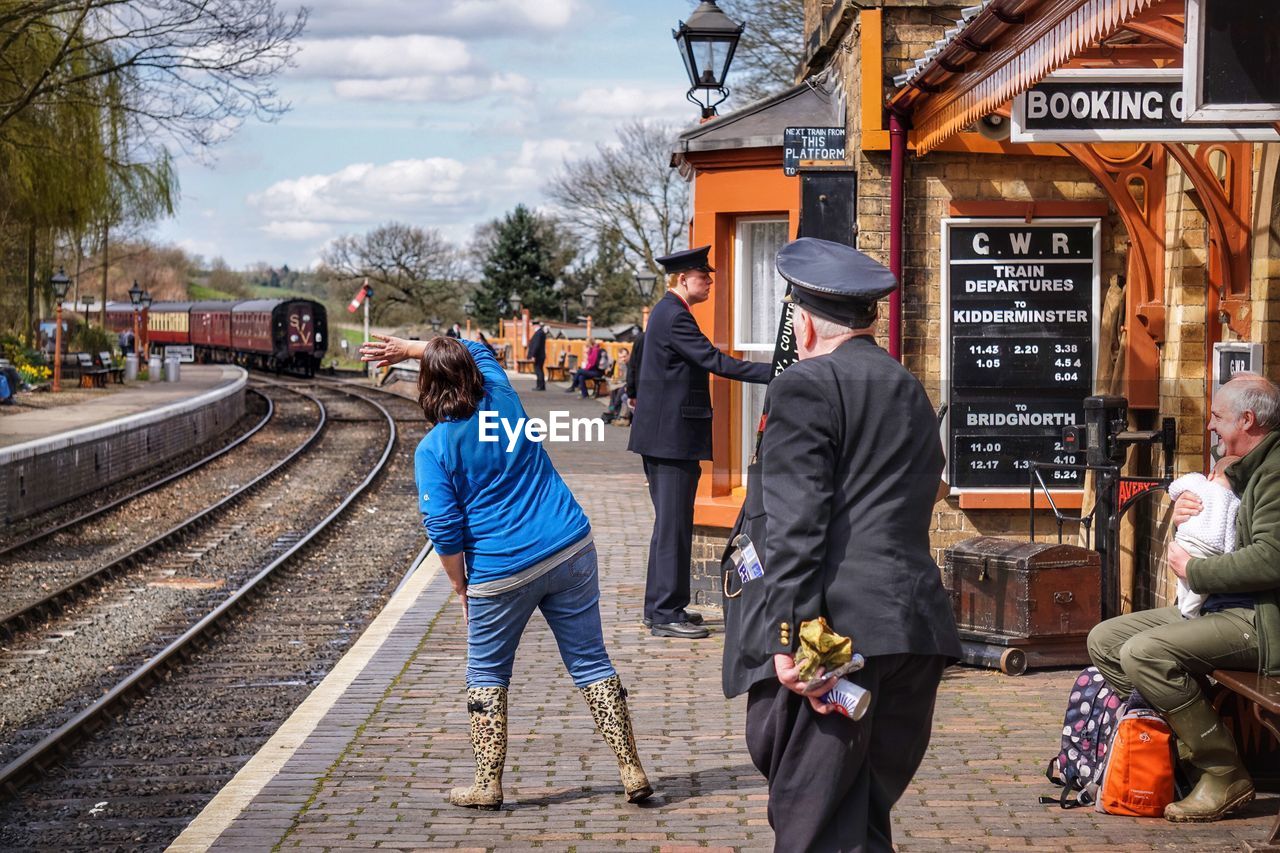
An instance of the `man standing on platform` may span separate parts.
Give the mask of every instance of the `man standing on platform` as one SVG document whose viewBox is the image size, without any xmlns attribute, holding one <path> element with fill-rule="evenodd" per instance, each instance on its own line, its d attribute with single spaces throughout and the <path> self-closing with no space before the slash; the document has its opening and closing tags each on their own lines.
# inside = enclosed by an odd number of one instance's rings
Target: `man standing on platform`
<svg viewBox="0 0 1280 853">
<path fill-rule="evenodd" d="M 726 378 L 757 383 L 770 382 L 772 365 L 738 360 L 719 351 L 700 330 L 688 308 L 709 298 L 714 270 L 708 263 L 709 245 L 655 259 L 667 273 L 669 290 L 650 313 L 636 389 L 634 413 L 628 449 L 641 455 L 656 516 L 650 543 L 643 621 L 654 635 L 696 639 L 708 636 L 700 615 L 685 611 L 690 601 L 690 571 L 694 500 L 701 471 L 700 460 L 712 459 L 712 414 L 708 375 L 712 373 Z"/>
<path fill-rule="evenodd" d="M 935 696 L 945 667 L 962 653 L 951 606 L 930 552 L 929 527 L 945 464 L 934 411 L 919 381 L 875 343 L 876 301 L 898 286 L 889 270 L 855 249 L 829 241 L 801 237 L 778 252 L 777 269 L 791 284 L 798 359 L 769 386 L 757 459 L 749 466 L 746 502 L 730 541 L 747 534 L 764 571 L 743 584 L 732 565 L 728 568 L 723 684 L 726 697 L 748 692 L 745 736 L 753 762 L 769 782 L 768 818 L 776 833 L 776 850 L 892 850 L 890 811 L 919 767 L 930 738 Z M 871 693 L 871 705 L 858 721 L 842 715 L 821 699 L 835 682 L 800 681 L 795 658 L 803 623 L 821 618 L 866 658 L 865 667 L 847 679 Z"/>
<path fill-rule="evenodd" d="M 546 328 L 542 321 L 534 319 L 535 330 L 529 340 L 525 357 L 533 360 L 534 371 L 536 380 L 535 390 L 546 391 L 545 373 L 546 345 Z"/>
</svg>

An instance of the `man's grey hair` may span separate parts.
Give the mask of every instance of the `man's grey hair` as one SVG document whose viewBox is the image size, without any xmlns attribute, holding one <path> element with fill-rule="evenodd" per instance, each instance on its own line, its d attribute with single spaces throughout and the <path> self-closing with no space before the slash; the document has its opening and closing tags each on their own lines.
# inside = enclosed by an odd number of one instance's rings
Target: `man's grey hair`
<svg viewBox="0 0 1280 853">
<path fill-rule="evenodd" d="M 827 340 L 840 337 L 854 331 L 860 331 L 862 327 L 849 326 L 814 314 L 802 306 L 796 305 L 796 309 L 805 313 L 819 339 Z"/>
<path fill-rule="evenodd" d="M 1269 432 L 1280 427 L 1280 387 L 1267 378 L 1253 372 L 1239 372 L 1234 375 L 1222 389 L 1228 391 L 1228 403 L 1233 413 L 1238 417 L 1247 411 L 1253 412 L 1259 426 Z"/>
</svg>

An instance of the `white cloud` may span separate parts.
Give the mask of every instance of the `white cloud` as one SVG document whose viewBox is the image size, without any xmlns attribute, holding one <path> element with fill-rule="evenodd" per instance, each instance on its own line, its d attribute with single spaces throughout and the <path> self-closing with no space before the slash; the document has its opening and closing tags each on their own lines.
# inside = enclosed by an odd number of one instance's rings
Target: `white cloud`
<svg viewBox="0 0 1280 853">
<path fill-rule="evenodd" d="M 274 238 L 289 241 L 311 241 L 330 236 L 335 228 L 329 223 L 301 220 L 290 220 L 288 221 L 272 221 L 261 227 L 263 232 Z"/>
<path fill-rule="evenodd" d="M 371 100 L 413 102 L 455 102 L 471 100 L 486 96 L 503 94 L 525 96 L 532 93 L 533 87 L 529 80 L 521 75 L 496 73 L 488 75 L 431 75 L 374 79 L 340 79 L 333 82 L 334 96 L 348 100 Z"/>
<path fill-rule="evenodd" d="M 358 4 L 345 0 L 310 0 L 307 5 L 311 12 L 308 31 L 318 34 L 402 33 L 407 31 L 484 38 L 544 35 L 563 31 L 573 20 L 579 0 L 416 0 L 366 0 Z"/>
<path fill-rule="evenodd" d="M 561 114 L 581 119 L 623 119 L 633 117 L 642 117 L 667 121 L 680 121 L 687 120 L 691 107 L 679 92 L 667 87 L 644 88 L 625 86 L 616 86 L 611 88 L 595 87 L 585 89 L 574 98 L 563 100 L 556 107 Z"/>
<path fill-rule="evenodd" d="M 277 182 L 261 192 L 248 196 L 248 204 L 272 222 L 302 222 L 340 224 L 366 223 L 401 217 L 419 221 L 435 216 L 475 209 L 484 199 L 483 184 L 464 181 L 466 167 L 458 161 L 446 157 L 395 161 L 383 164 L 356 163 L 330 174 L 310 175 Z"/>
<path fill-rule="evenodd" d="M 292 75 L 303 77 L 338 78 L 375 78 L 408 77 L 454 73 L 473 68 L 473 60 L 467 45 L 458 39 L 426 35 L 405 35 L 396 37 L 374 36 L 362 38 L 340 38 L 303 41 Z"/>
</svg>

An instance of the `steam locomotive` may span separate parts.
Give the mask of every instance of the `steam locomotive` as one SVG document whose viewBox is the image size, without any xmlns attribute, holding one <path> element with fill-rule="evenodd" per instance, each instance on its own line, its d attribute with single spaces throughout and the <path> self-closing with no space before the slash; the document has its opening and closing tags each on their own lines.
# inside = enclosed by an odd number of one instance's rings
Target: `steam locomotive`
<svg viewBox="0 0 1280 853">
<path fill-rule="evenodd" d="M 198 362 L 226 362 L 268 370 L 313 375 L 326 352 L 328 337 L 326 309 L 321 303 L 305 299 L 258 299 L 244 301 L 154 302 L 147 311 L 148 341 L 154 345 L 191 345 Z M 134 308 L 130 303 L 107 302 L 107 329 L 117 332 L 133 328 Z"/>
</svg>

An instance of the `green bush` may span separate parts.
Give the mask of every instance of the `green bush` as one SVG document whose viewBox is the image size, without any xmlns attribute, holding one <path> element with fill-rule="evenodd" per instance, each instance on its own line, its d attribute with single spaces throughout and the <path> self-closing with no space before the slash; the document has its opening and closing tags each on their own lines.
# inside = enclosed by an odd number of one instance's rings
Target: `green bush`
<svg viewBox="0 0 1280 853">
<path fill-rule="evenodd" d="M 72 335 L 72 346 L 78 351 L 93 353 L 96 357 L 99 352 L 112 352 L 115 336 L 100 326 L 95 326 L 86 324 L 79 327 Z"/>
<path fill-rule="evenodd" d="M 34 367 L 47 366 L 48 361 L 43 353 L 27 348 L 19 338 L 11 334 L 1 334 L 0 339 L 0 354 L 17 368 L 29 365 Z"/>
</svg>

